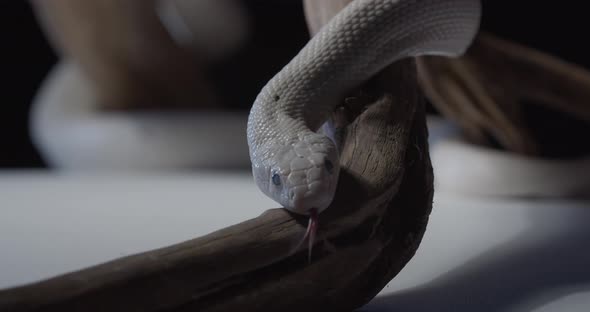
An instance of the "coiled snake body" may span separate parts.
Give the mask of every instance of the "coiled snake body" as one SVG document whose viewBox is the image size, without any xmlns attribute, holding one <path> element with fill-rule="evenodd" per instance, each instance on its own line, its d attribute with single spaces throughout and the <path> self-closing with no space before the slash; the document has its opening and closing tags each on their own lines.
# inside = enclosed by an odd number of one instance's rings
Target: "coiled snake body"
<svg viewBox="0 0 590 312">
<path fill-rule="evenodd" d="M 261 91 L 256 99 L 249 116 L 247 134 L 253 173 L 256 183 L 263 192 L 291 211 L 302 214 L 319 212 L 328 207 L 333 198 L 338 179 L 339 163 L 337 146 L 328 136 L 316 132 L 328 118 L 347 93 L 367 80 L 385 67 L 399 59 L 426 54 L 453 56 L 461 55 L 470 44 L 478 29 L 480 16 L 480 4 L 478 0 L 355 0 L 330 21 Z"/>
</svg>

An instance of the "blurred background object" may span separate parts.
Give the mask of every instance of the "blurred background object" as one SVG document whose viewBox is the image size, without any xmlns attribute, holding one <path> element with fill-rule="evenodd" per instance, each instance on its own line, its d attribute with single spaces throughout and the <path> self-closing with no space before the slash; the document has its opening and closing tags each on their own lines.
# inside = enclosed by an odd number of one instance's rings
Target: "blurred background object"
<svg viewBox="0 0 590 312">
<path fill-rule="evenodd" d="M 590 193 L 590 170 L 590 146 L 585 139 L 574 141 L 571 135 L 590 133 L 590 72 L 580 67 L 539 51 L 495 36 L 481 31 L 469 51 L 462 58 L 422 57 L 417 62 L 420 82 L 425 93 L 433 105 L 460 130 L 454 135 L 443 137 L 438 144 L 433 144 L 431 151 L 433 158 L 435 174 L 439 188 L 470 194 L 502 196 L 586 196 Z M 530 114 L 531 109 L 539 111 L 539 108 L 555 112 L 550 115 Z M 565 137 L 570 146 L 562 145 Z"/>
<path fill-rule="evenodd" d="M 206 62 L 201 60 L 231 52 L 232 42 L 243 41 L 247 28 L 243 18 L 235 18 L 244 15 L 234 2 L 204 1 L 89 1 L 60 0 L 51 2 L 32 1 L 44 28 L 62 57 L 60 62 L 48 76 L 34 101 L 31 124 L 33 138 L 49 165 L 56 168 L 74 170 L 140 170 L 195 167 L 206 168 L 218 167 L 223 168 L 246 167 L 248 163 L 247 147 L 242 137 L 236 134 L 244 133 L 245 119 L 222 113 L 223 103 L 217 101 L 205 70 Z M 199 31 L 193 31 L 188 21 L 201 19 L 210 24 Z M 226 27 L 213 20 L 233 20 Z M 196 33 L 202 36 L 198 45 L 192 39 Z M 179 38 L 180 29 L 184 30 L 183 38 Z"/>
<path fill-rule="evenodd" d="M 430 136 L 436 180 L 436 205 L 422 246 L 412 262 L 373 303 L 374 310 L 412 308 L 498 311 L 525 304 L 526 312 L 572 294 L 585 296 L 578 311 L 586 311 L 589 300 L 588 239 L 588 200 L 531 199 L 531 195 L 572 195 L 571 190 L 584 190 L 589 178 L 587 156 L 590 152 L 588 121 L 575 111 L 548 105 L 533 97 L 519 103 L 504 102 L 500 116 L 500 122 L 459 117 L 464 111 L 445 112 L 443 105 L 429 104 Z M 122 83 L 166 99 L 177 92 L 169 83 L 181 72 L 203 82 L 214 101 L 209 103 L 191 101 L 198 93 L 191 83 L 184 83 L 177 101 L 153 101 L 132 97 L 130 101 L 115 101 L 105 106 L 84 96 L 93 92 L 87 73 L 96 73 L 104 88 L 112 88 L 110 79 L 100 78 L 103 69 L 115 74 L 130 68 L 110 63 L 85 67 L 86 73 L 72 67 L 73 61 L 58 62 L 63 53 L 52 50 L 60 45 L 54 35 L 50 45 L 30 3 L 26 1 L 0 1 L 0 31 L 5 43 L 0 54 L 5 99 L 0 116 L 0 168 L 54 168 L 56 163 L 69 163 L 75 168 L 85 168 L 90 160 L 79 163 L 51 158 L 51 148 L 45 147 L 44 159 L 33 145 L 33 133 L 48 134 L 28 125 L 41 115 L 51 114 L 51 110 L 38 110 L 38 96 L 61 103 L 60 92 L 46 93 L 53 83 L 73 87 L 82 104 L 105 108 L 101 116 L 132 114 L 136 123 L 130 125 L 125 119 L 111 118 L 113 132 L 121 138 L 159 137 L 164 147 L 135 141 L 140 151 L 183 151 L 178 146 L 172 150 L 169 144 L 189 141 L 192 137 L 162 136 L 159 125 L 181 128 L 178 133 L 201 133 L 217 142 L 244 139 L 231 127 L 225 132 L 201 130 L 200 126 L 214 128 L 220 123 L 210 115 L 194 123 L 204 110 L 221 109 L 224 121 L 239 129 L 258 91 L 308 40 L 301 0 L 235 0 L 233 9 L 222 8 L 232 1 L 212 0 L 211 14 L 220 8 L 231 16 L 228 20 L 212 18 L 196 19 L 185 7 L 190 0 L 177 0 L 178 7 L 156 7 L 150 21 L 162 20 L 162 25 L 149 24 L 166 44 L 180 59 L 160 59 L 155 63 L 194 58 L 194 68 L 158 66 L 166 75 L 151 82 L 135 78 L 153 75 L 147 63 L 133 63 L 146 72 L 132 72 Z M 9 273 L 3 287 L 61 273 L 124 255 L 177 242 L 247 218 L 275 205 L 257 191 L 249 175 L 186 175 L 112 178 L 62 177 L 37 173 L 6 172 L 2 175 L 3 243 L 9 257 L 1 257 Z M 523 2 L 500 0 L 484 0 L 483 30 L 497 38 L 544 54 L 583 70 L 590 68 L 590 48 L 582 38 L 588 23 L 585 3 Z M 65 50 L 92 53 L 111 51 L 129 53 L 124 60 L 132 63 L 145 55 L 137 47 L 154 45 L 153 35 L 136 30 L 128 34 L 143 40 L 129 43 L 135 49 L 125 50 L 111 37 L 84 37 Z M 101 152 L 103 164 L 111 167 L 135 160 L 124 149 L 102 146 L 102 150 L 85 149 L 86 158 Z M 60 142 L 97 148 L 99 137 L 69 129 L 56 120 L 62 135 L 79 139 Z M 219 163 L 237 162 L 244 158 L 222 144 L 204 158 L 218 157 Z M 86 23 L 101 16 L 93 11 L 64 29 L 76 33 Z M 164 111 L 174 111 L 174 123 L 143 123 Z M 147 2 L 87 1 L 91 5 L 145 6 Z M 510 76 L 500 83 L 515 89 L 528 78 Z M 208 51 L 198 39 L 212 37 L 219 44 Z M 111 42 L 93 52 L 85 42 Z M 106 33 L 120 33 L 120 24 L 104 25 Z M 66 0 L 34 0 L 45 6 Z M 132 165 L 155 167 L 158 159 Z M 574 93 L 566 89 L 557 89 L 557 97 Z M 197 158 L 192 146 L 186 146 L 185 154 Z M 174 23 L 178 17 L 188 17 L 184 23 Z M 83 105 L 75 107 L 87 112 L 93 111 Z M 487 90 L 501 96 L 504 90 Z M 96 248 L 87 249 L 88 238 Z M 138 27 L 131 19 L 126 26 Z M 192 33 L 184 27 L 205 32 Z M 584 110 L 584 98 L 577 107 Z M 68 150 L 52 144 L 56 150 Z M 117 16 L 103 16 L 104 21 Z M 93 127 L 86 119 L 84 126 Z"/>
<path fill-rule="evenodd" d="M 204 51 L 202 67 L 182 66 L 172 66 L 177 60 L 167 54 L 171 51 L 181 56 L 189 54 L 200 60 L 198 50 L 203 40 L 197 41 L 191 46 L 171 40 L 174 30 L 161 31 L 165 27 L 170 28 L 170 17 L 162 18 L 168 25 L 159 24 L 160 18 L 156 18 L 157 9 L 162 16 L 162 8 L 154 6 L 152 13 L 146 12 L 147 2 L 139 1 L 122 4 L 110 1 L 89 4 L 87 8 L 78 1 L 61 1 L 54 2 L 31 2 L 38 5 L 37 12 L 57 46 L 74 56 L 75 63 L 83 63 L 81 74 L 94 83 L 91 89 L 97 94 L 108 94 L 108 99 L 102 97 L 99 102 L 91 101 L 90 106 L 117 111 L 133 109 L 162 111 L 176 108 L 181 114 L 188 110 L 215 108 L 240 111 L 245 114 L 259 90 L 308 40 L 300 2 L 294 1 L 276 3 L 261 1 L 251 1 L 241 7 L 240 2 L 235 2 L 233 11 L 222 10 L 228 17 L 218 16 L 213 27 L 222 25 L 221 21 L 230 20 L 234 27 L 226 27 L 219 31 L 211 30 L 208 34 L 216 33 L 212 51 Z M 38 36 L 37 41 L 43 44 L 43 49 L 34 49 L 13 47 L 22 64 L 35 58 L 32 53 L 43 53 L 52 56 L 42 67 L 15 66 L 10 74 L 31 79 L 30 86 L 20 83 L 17 87 L 22 89 L 21 93 L 9 98 L 10 109 L 6 116 L 13 114 L 20 116 L 19 121 L 9 117 L 9 121 L 2 124 L 2 133 L 25 147 L 9 144 L 8 149 L 14 149 L 13 155 L 2 155 L 2 167 L 36 167 L 48 164 L 39 159 L 30 142 L 32 134 L 27 131 L 30 106 L 33 98 L 49 69 L 57 60 L 41 34 L 30 7 L 26 2 L 12 5 L 3 4 L 5 15 L 19 10 L 22 17 L 9 24 L 14 28 L 29 29 Z M 186 71 L 198 74 L 211 88 L 200 88 L 189 79 L 189 83 L 177 84 L 178 79 L 183 83 Z M 127 20 L 122 13 L 111 15 L 105 13 L 120 6 L 120 11 L 134 12 L 134 4 L 138 10 L 143 8 L 144 15 Z M 119 19 L 118 25 L 101 28 L 99 22 L 106 23 Z M 38 76 L 34 77 L 24 72 L 23 67 L 38 71 Z M 234 39 L 217 39 L 228 36 L 223 31 L 235 31 Z M 218 7 L 229 6 L 230 1 L 223 2 L 209 1 Z M 202 90 L 215 95 L 215 102 L 208 100 Z M 183 7 L 180 11 L 180 17 L 191 17 Z M 190 5 L 189 1 L 176 1 L 179 7 Z M 211 12 L 206 10 L 204 20 L 212 20 Z M 246 141 L 242 134 L 235 134 L 235 140 Z M 118 28 L 122 23 L 129 29 L 124 33 Z M 241 12 L 246 14 L 242 19 L 232 18 Z M 139 29 L 151 29 L 155 36 L 151 32 L 141 33 Z M 143 49 L 156 46 L 160 50 L 154 51 Z M 211 57 L 211 52 L 218 53 L 217 59 Z M 125 42 L 125 36 L 131 37 L 132 42 Z M 45 157 L 50 164 L 53 156 Z M 153 61 L 145 62 L 151 54 Z M 102 15 L 94 11 L 104 10 Z M 197 7 L 204 7 L 200 1 Z M 205 134 L 211 136 L 214 130 Z M 91 36 L 82 36 L 85 32 Z M 285 31 L 291 35 L 284 36 Z"/>
<path fill-rule="evenodd" d="M 203 1 L 185 0 L 159 1 L 156 6 L 156 11 L 162 22 L 176 42 L 191 49 L 202 58 L 213 60 L 220 60 L 228 56 L 247 41 L 250 26 L 247 12 L 240 1 L 232 0 Z"/>
<path fill-rule="evenodd" d="M 133 0 L 124 2 L 113 0 L 91 1 L 59 0 L 53 1 L 32 0 L 32 3 L 44 29 L 54 48 L 63 58 L 72 60 L 88 78 L 96 92 L 98 106 L 104 110 L 138 109 L 154 107 L 208 107 L 214 104 L 213 94 L 203 74 L 202 63 L 196 55 L 178 45 L 161 23 L 156 11 L 156 1 L 143 1 Z"/>
<path fill-rule="evenodd" d="M 590 133 L 590 72 L 581 67 L 536 50 L 498 37 L 482 31 L 469 50 L 463 57 L 456 59 L 437 57 L 423 57 L 418 60 L 421 83 L 427 96 L 441 113 L 462 127 L 464 136 L 472 143 L 485 146 L 502 148 L 519 154 L 544 157 L 573 157 L 588 154 L 590 150 L 589 144 L 573 144 L 564 147 L 562 138 L 573 132 Z M 540 114 L 530 114 L 531 109 L 539 111 L 545 110 L 555 112 L 551 116 Z M 552 121 L 548 124 L 543 121 Z"/>
<path fill-rule="evenodd" d="M 37 5 L 37 15 L 60 55 L 72 55 L 103 97 L 98 107 L 117 111 L 133 109 L 168 110 L 174 108 L 183 111 L 215 108 L 246 113 L 258 91 L 308 40 L 300 0 L 273 1 L 265 0 L 241 1 L 199 1 L 179 0 L 156 3 L 152 1 L 130 1 L 123 3 L 107 0 L 89 3 L 71 0 L 45 1 L 36 0 L 29 2 L 2 3 L 2 29 L 11 43 L 3 51 L 2 61 L 6 63 L 5 75 L 11 79 L 1 130 L 6 146 L 0 158 L 0 167 L 37 167 L 46 165 L 32 146 L 27 126 L 32 100 L 46 74 L 58 60 L 43 35 L 30 4 Z M 430 105 L 429 112 L 435 114 L 443 113 L 457 124 L 469 142 L 497 150 L 506 150 L 530 156 L 556 159 L 582 157 L 590 152 L 590 147 L 579 139 L 579 135 L 589 133 L 588 121 L 578 118 L 577 114 L 548 105 L 539 105 L 537 97 L 521 102 L 516 110 L 510 101 L 501 102 L 509 118 L 492 119 L 478 129 L 468 126 L 469 118 L 460 118 L 439 105 Z M 506 1 L 484 1 L 483 30 L 504 41 L 508 40 L 584 68 L 590 65 L 587 47 L 566 34 L 574 34 L 586 26 L 582 6 L 557 7 L 539 2 L 532 8 L 529 4 Z M 518 86 L 526 78 L 519 76 L 517 80 L 506 85 Z M 216 42 L 207 48 L 206 41 Z M 118 13 L 108 15 L 109 9 Z M 446 130 L 456 127 L 451 123 Z M 504 91 L 492 90 L 498 95 Z M 194 14 L 206 10 L 204 15 Z"/>
</svg>

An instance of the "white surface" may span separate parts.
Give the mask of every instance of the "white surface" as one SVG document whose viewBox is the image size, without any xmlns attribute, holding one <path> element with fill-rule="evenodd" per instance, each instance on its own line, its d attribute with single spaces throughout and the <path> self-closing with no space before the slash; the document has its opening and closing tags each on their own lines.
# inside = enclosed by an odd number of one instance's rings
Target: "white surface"
<svg viewBox="0 0 590 312">
<path fill-rule="evenodd" d="M 436 190 L 466 196 L 529 196 L 549 198 L 549 197 L 580 196 L 590 197 L 590 155 L 573 159 L 548 159 L 529 157 L 486 147 L 469 144 L 462 138 L 460 129 L 451 122 L 434 116 L 429 116 L 428 121 L 430 152 L 434 169 Z"/>
<path fill-rule="evenodd" d="M 521 196 L 552 197 L 575 196 L 590 196 L 590 155 L 574 159 L 563 160 L 535 158 L 469 144 L 456 135 L 441 139 L 430 148 L 437 189 L 462 194 L 497 196 Z"/>
<path fill-rule="evenodd" d="M 258 215 L 265 209 L 277 206 L 259 192 L 248 174 L 219 174 L 194 172 L 182 175 L 93 176 L 55 175 L 36 173 L 0 173 L 0 288 L 19 285 L 138 252 L 173 244 Z M 364 311 L 590 311 L 590 202 L 549 200 L 533 201 L 484 198 L 461 198 L 437 192 L 434 208 L 426 234 L 417 254 L 403 270 Z M 93 248 L 86 248 L 89 241 Z"/>
</svg>

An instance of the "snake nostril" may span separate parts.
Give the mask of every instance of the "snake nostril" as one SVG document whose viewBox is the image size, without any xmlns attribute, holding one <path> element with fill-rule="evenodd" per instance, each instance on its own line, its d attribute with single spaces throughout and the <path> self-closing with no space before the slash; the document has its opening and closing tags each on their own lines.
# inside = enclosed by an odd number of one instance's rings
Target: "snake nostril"
<svg viewBox="0 0 590 312">
<path fill-rule="evenodd" d="M 272 178 L 272 183 L 277 186 L 279 186 L 281 183 L 280 177 L 278 173 L 273 173 L 272 177 L 271 180 Z"/>
<path fill-rule="evenodd" d="M 329 174 L 332 174 L 333 170 L 333 163 L 329 160 L 326 159 L 324 163 L 324 166 Z"/>
</svg>

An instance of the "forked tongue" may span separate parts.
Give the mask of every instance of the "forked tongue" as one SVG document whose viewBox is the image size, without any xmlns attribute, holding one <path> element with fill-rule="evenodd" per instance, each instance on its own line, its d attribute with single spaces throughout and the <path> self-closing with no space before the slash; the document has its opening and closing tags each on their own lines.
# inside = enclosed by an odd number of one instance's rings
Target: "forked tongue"
<svg viewBox="0 0 590 312">
<path fill-rule="evenodd" d="M 310 211 L 310 217 L 308 223 L 308 228 L 306 232 L 307 233 L 309 233 L 308 246 L 308 263 L 311 263 L 312 254 L 312 250 L 315 240 L 315 238 L 318 226 L 318 209 L 313 207 Z"/>
<path fill-rule="evenodd" d="M 295 253 L 307 239 L 308 241 L 308 263 L 311 263 L 312 254 L 312 250 L 315 240 L 317 230 L 318 226 L 318 208 L 312 208 L 309 212 L 308 226 L 304 235 L 300 242 L 296 246 L 293 250 Z"/>
</svg>

